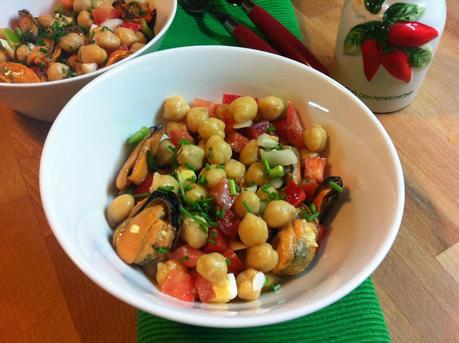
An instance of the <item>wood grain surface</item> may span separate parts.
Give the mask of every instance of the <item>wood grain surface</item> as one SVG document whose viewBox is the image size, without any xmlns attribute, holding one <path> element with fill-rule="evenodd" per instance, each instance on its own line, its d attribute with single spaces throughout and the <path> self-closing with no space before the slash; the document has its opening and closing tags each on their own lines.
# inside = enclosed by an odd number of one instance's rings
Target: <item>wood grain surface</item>
<svg viewBox="0 0 459 343">
<path fill-rule="evenodd" d="M 406 207 L 400 233 L 390 253 L 374 275 L 377 290 L 393 340 L 397 342 L 459 342 L 459 99 L 459 58 L 456 50 L 459 45 L 459 0 L 449 0 L 448 5 L 448 20 L 441 46 L 420 92 L 414 103 L 399 113 L 378 116 L 397 146 L 404 170 L 406 185 Z M 38 185 L 39 162 L 43 144 L 50 125 L 20 115 L 0 104 L 0 231 L 2 236 L 0 246 L 0 342 L 135 342 L 135 309 L 118 301 L 90 281 L 68 258 L 52 235 L 41 207 Z M 306 43 L 327 65 L 331 65 L 342 0 L 325 0 L 317 1 L 293 0 Z"/>
</svg>

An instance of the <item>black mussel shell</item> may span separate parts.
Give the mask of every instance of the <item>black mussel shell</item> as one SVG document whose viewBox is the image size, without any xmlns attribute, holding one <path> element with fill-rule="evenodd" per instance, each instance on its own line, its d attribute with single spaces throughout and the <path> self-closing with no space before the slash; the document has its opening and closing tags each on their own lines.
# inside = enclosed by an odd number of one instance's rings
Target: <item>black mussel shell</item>
<svg viewBox="0 0 459 343">
<path fill-rule="evenodd" d="M 315 205 L 317 211 L 320 213 L 319 219 L 320 223 L 335 202 L 338 196 L 339 192 L 330 186 L 330 182 L 333 182 L 342 187 L 343 187 L 343 182 L 341 178 L 337 176 L 331 176 L 323 181 L 318 187 L 314 194 L 312 203 Z"/>
</svg>

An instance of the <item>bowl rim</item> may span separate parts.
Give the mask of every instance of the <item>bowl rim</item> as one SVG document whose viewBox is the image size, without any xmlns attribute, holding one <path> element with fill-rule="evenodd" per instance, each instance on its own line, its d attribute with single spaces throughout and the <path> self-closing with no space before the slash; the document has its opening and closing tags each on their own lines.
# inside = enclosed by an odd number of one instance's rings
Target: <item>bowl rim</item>
<svg viewBox="0 0 459 343">
<path fill-rule="evenodd" d="M 37 83 L 0 83 L 0 87 L 16 88 L 37 87 L 56 86 L 74 82 L 75 81 L 82 81 L 93 78 L 133 59 L 134 59 L 143 53 L 154 44 L 163 37 L 170 27 L 176 15 L 177 8 L 178 4 L 178 0 L 172 0 L 172 10 L 169 16 L 162 29 L 157 33 L 153 39 L 149 41 L 146 45 L 134 53 L 130 55 L 124 59 L 115 63 L 111 65 L 86 74 L 81 75 L 61 80 L 41 82 Z"/>
<path fill-rule="evenodd" d="M 39 183 L 41 199 L 45 214 L 54 235 L 63 249 L 73 262 L 94 282 L 110 294 L 132 306 L 154 315 L 181 323 L 204 327 L 227 328 L 237 328 L 261 326 L 279 323 L 313 313 L 337 301 L 351 292 L 367 279 L 385 258 L 394 242 L 399 230 L 403 215 L 405 199 L 404 177 L 400 161 L 394 145 L 384 127 L 366 105 L 345 87 L 329 77 L 310 67 L 290 59 L 265 52 L 238 47 L 222 46 L 192 46 L 164 50 L 128 61 L 118 68 L 106 73 L 87 84 L 67 103 L 53 124 L 49 132 L 44 145 L 40 163 Z M 273 316 L 268 313 L 256 315 L 252 317 L 243 316 L 239 317 L 213 316 L 211 320 L 206 320 L 193 311 L 179 310 L 153 304 L 148 307 L 141 297 L 123 293 L 116 283 L 105 281 L 92 267 L 84 265 L 73 255 L 71 246 L 67 244 L 63 233 L 59 227 L 53 208 L 48 185 L 48 173 L 47 160 L 49 155 L 48 151 L 53 143 L 54 137 L 65 117 L 67 108 L 78 102 L 82 96 L 87 90 L 108 79 L 114 74 L 132 66 L 147 63 L 156 56 L 181 53 L 200 49 L 203 54 L 210 54 L 215 51 L 234 51 L 241 54 L 251 54 L 271 59 L 277 63 L 287 63 L 314 74 L 331 83 L 357 104 L 380 133 L 389 152 L 394 168 L 396 207 L 391 227 L 385 240 L 376 252 L 374 258 L 361 270 L 348 281 L 326 297 L 314 301 L 308 306 L 295 308 Z"/>
</svg>

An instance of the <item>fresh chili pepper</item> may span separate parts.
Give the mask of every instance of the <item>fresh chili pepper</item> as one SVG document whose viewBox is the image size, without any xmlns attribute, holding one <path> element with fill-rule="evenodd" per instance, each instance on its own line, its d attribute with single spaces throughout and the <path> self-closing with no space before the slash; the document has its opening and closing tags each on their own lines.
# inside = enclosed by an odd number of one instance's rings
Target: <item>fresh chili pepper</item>
<svg viewBox="0 0 459 343">
<path fill-rule="evenodd" d="M 390 26 L 388 34 L 388 44 L 395 45 L 403 47 L 419 47 L 427 43 L 438 36 L 438 31 L 434 28 L 419 22 L 396 22 Z"/>
<path fill-rule="evenodd" d="M 385 69 L 393 76 L 398 79 L 407 83 L 411 82 L 412 75 L 412 71 L 408 59 L 408 55 L 402 51 L 397 49 L 391 52 L 384 54 L 381 58 L 381 62 Z"/>
<path fill-rule="evenodd" d="M 364 72 L 368 81 L 371 81 L 379 69 L 381 64 L 382 49 L 380 45 L 376 39 L 368 39 L 363 42 L 361 47 L 362 53 L 363 58 Z"/>
</svg>

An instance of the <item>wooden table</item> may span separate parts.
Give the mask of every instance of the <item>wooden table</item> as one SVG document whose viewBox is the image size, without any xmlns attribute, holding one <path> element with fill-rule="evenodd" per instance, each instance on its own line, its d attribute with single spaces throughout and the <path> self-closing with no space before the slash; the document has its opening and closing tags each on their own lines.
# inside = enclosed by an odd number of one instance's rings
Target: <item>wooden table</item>
<svg viewBox="0 0 459 343">
<path fill-rule="evenodd" d="M 459 129 L 459 58 L 455 52 L 459 43 L 459 1 L 448 2 L 449 17 L 440 49 L 422 89 L 414 103 L 397 114 L 380 116 L 379 118 L 395 142 L 404 168 L 406 184 L 406 208 L 400 232 L 393 248 L 373 277 L 394 342 L 448 342 L 459 341 Z M 0 254 L 0 342 L 46 341 L 61 342 L 129 342 L 135 340 L 135 310 L 112 297 L 91 282 L 67 257 L 54 238 L 46 221 L 40 202 L 38 183 L 39 160 L 43 144 L 50 125 L 19 115 L 0 105 Z M 342 0 L 327 0 L 317 1 L 293 0 L 308 45 L 326 63 L 330 65 Z"/>
</svg>

